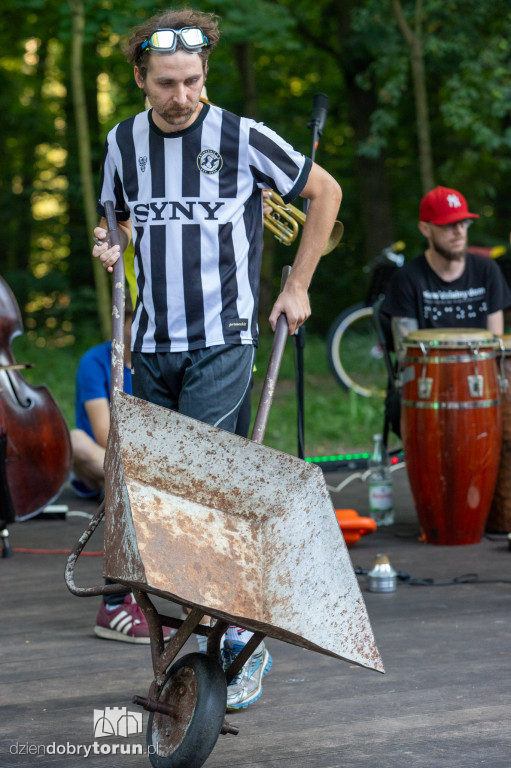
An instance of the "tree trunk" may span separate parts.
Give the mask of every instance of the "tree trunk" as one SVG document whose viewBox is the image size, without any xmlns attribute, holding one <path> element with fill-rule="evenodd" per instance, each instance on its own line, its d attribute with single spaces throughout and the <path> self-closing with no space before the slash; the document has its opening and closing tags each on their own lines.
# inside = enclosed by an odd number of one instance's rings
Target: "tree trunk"
<svg viewBox="0 0 511 768">
<path fill-rule="evenodd" d="M 400 0 L 391 0 L 392 8 L 399 28 L 410 50 L 411 66 L 415 100 L 420 172 L 422 189 L 424 195 L 434 187 L 433 163 L 430 134 L 430 125 L 422 41 L 423 5 L 423 0 L 416 0 L 415 9 L 414 31 L 409 25 L 404 15 Z"/>
<path fill-rule="evenodd" d="M 359 215 L 364 235 L 364 259 L 367 263 L 394 240 L 393 211 L 389 187 L 385 153 L 382 151 L 376 158 L 355 154 L 355 171 L 360 201 Z M 354 76 L 345 70 L 345 79 L 349 120 L 353 131 L 356 144 L 366 141 L 370 135 L 371 127 L 371 115 L 377 106 L 377 96 L 373 89 L 368 91 L 359 87 Z"/>
<path fill-rule="evenodd" d="M 91 159 L 90 140 L 85 92 L 83 77 L 83 43 L 85 18 L 83 0 L 69 0 L 72 14 L 71 78 L 77 137 L 79 162 L 86 226 L 90 236 L 90 244 L 92 249 L 92 233 L 98 219 L 95 208 L 95 198 Z M 109 283 L 107 274 L 99 260 L 93 259 L 94 277 L 96 288 L 98 312 L 102 336 L 106 339 L 110 337 L 111 320 Z"/>
<path fill-rule="evenodd" d="M 292 11 L 303 39 L 330 54 L 343 74 L 346 87 L 346 103 L 341 105 L 345 111 L 342 115 L 336 99 L 329 121 L 334 124 L 347 120 L 353 129 L 355 146 L 367 140 L 371 132 L 371 114 L 377 106 L 377 95 L 375 89 L 365 90 L 358 85 L 357 76 L 366 70 L 373 58 L 362 40 L 353 33 L 351 25 L 352 12 L 360 5 L 360 0 L 333 0 L 322 7 L 321 14 L 323 27 L 333 34 L 322 37 L 312 31 L 310 26 L 296 13 Z M 393 240 L 393 225 L 392 202 L 389 189 L 385 153 L 381 152 L 375 159 L 355 154 L 355 172 L 359 203 L 359 216 L 363 239 L 364 261 L 368 261 Z"/>
<path fill-rule="evenodd" d="M 234 52 L 244 95 L 244 105 L 243 114 L 256 120 L 259 120 L 259 108 L 257 82 L 255 72 L 253 45 L 249 43 L 233 45 Z"/>
<path fill-rule="evenodd" d="M 94 259 L 90 258 L 90 233 L 84 215 L 84 201 L 81 182 L 79 150 L 74 104 L 72 99 L 65 100 L 66 139 L 66 174 L 69 181 L 66 194 L 68 221 L 66 230 L 69 238 L 69 246 L 71 257 L 67 259 L 68 265 L 69 284 L 73 291 L 94 284 Z M 83 63 L 83 77 L 87 103 L 86 103 L 89 131 L 89 140 L 91 147 L 91 163 L 94 170 L 94 187 L 96 191 L 102 152 L 102 141 L 99 136 L 97 104 L 97 58 L 87 56 Z M 65 73 L 65 83 L 68 94 L 72 94 L 71 72 L 69 67 Z"/>
<path fill-rule="evenodd" d="M 360 39 L 354 39 L 351 24 L 352 13 L 359 5 L 359 0 L 347 0 L 342 3 L 335 2 L 331 5 L 332 17 L 335 21 L 339 46 L 336 58 L 340 69 L 344 74 L 346 90 L 346 108 L 348 120 L 354 132 L 355 146 L 366 141 L 371 136 L 371 116 L 378 105 L 377 91 L 373 87 L 368 90 L 359 86 L 357 79 L 358 75 L 366 70 L 372 62 L 372 56 L 364 44 L 360 45 Z M 359 200 L 359 213 L 364 239 L 364 261 L 368 262 L 394 239 L 393 214 L 392 201 L 389 186 L 385 152 L 381 151 L 377 157 L 366 157 L 355 152 L 355 174 Z M 346 119 L 346 115 L 339 115 L 337 120 Z"/>
</svg>

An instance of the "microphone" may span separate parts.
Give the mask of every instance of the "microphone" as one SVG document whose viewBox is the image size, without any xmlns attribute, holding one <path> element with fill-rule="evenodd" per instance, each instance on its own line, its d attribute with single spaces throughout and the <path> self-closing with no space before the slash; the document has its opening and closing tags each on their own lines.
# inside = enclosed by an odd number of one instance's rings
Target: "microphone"
<svg viewBox="0 0 511 768">
<path fill-rule="evenodd" d="M 318 135 L 321 135 L 324 127 L 328 111 L 328 106 L 329 100 L 327 95 L 320 93 L 318 94 L 314 95 L 310 121 L 307 123 L 307 127 L 312 128 L 317 128 Z"/>
</svg>

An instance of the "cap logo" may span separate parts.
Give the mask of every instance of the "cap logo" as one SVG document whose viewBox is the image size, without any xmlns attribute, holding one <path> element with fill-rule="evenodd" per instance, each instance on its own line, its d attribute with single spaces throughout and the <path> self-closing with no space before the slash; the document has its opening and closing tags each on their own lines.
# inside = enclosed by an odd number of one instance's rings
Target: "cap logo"
<svg viewBox="0 0 511 768">
<path fill-rule="evenodd" d="M 463 207 L 459 198 L 456 194 L 451 194 L 447 195 L 447 202 L 450 208 L 458 208 Z"/>
</svg>

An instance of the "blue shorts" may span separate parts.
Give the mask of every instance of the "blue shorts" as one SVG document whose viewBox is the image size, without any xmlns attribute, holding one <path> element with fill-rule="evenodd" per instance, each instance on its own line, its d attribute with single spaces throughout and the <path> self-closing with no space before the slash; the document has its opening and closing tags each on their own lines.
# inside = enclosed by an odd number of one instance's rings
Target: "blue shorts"
<svg viewBox="0 0 511 768">
<path fill-rule="evenodd" d="M 239 411 L 250 388 L 255 352 L 253 345 L 220 345 L 202 349 L 182 352 L 148 353 L 132 352 L 132 378 L 133 394 L 140 398 L 173 410 L 230 432 L 236 432 Z"/>
</svg>

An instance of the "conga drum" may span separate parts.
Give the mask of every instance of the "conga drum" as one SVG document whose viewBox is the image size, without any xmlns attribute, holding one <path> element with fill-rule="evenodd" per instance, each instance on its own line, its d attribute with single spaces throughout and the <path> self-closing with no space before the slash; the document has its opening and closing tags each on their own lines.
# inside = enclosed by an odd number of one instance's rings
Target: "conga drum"
<svg viewBox="0 0 511 768">
<path fill-rule="evenodd" d="M 401 428 L 406 465 L 417 514 L 427 542 L 442 545 L 466 545 L 479 542 L 482 538 L 492 499 L 498 472 L 501 438 L 500 396 L 496 362 L 499 342 L 489 331 L 476 329 L 450 329 L 415 330 L 405 339 L 406 355 L 402 378 L 402 403 Z"/>
<path fill-rule="evenodd" d="M 502 442 L 500 456 L 500 461 L 495 490 L 486 525 L 486 530 L 490 532 L 511 532 L 511 334 L 500 337 L 501 350 L 502 380 L 507 383 L 501 395 Z"/>
</svg>

